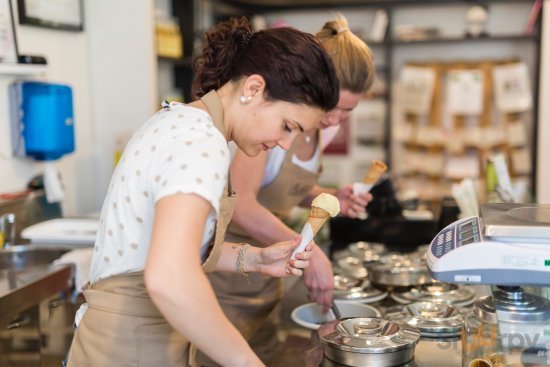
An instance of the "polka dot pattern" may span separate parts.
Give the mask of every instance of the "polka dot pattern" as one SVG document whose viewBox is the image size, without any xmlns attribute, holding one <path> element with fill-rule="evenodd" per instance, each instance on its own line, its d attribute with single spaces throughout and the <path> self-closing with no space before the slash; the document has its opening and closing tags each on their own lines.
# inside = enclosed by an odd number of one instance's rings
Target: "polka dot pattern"
<svg viewBox="0 0 550 367">
<path fill-rule="evenodd" d="M 172 103 L 169 109 L 162 110 L 140 127 L 132 139 L 128 142 L 124 154 L 113 175 L 102 211 L 90 274 L 91 282 L 113 275 L 145 268 L 155 214 L 155 204 L 161 199 L 176 195 L 196 194 L 207 200 L 211 205 L 212 209 L 202 230 L 203 239 L 202 246 L 203 252 L 215 232 L 215 221 L 229 165 L 229 151 L 224 137 L 215 127 L 210 117 L 202 110 Z"/>
</svg>

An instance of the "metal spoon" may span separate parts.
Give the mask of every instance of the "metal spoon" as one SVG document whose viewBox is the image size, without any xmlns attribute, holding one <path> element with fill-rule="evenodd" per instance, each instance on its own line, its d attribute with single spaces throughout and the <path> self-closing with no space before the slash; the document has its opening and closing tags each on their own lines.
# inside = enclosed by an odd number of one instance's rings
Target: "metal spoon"
<svg viewBox="0 0 550 367">
<path fill-rule="evenodd" d="M 340 319 L 342 318 L 341 314 L 334 300 L 333 300 L 331 304 L 331 310 L 334 315 L 335 318 L 339 320 Z"/>
</svg>

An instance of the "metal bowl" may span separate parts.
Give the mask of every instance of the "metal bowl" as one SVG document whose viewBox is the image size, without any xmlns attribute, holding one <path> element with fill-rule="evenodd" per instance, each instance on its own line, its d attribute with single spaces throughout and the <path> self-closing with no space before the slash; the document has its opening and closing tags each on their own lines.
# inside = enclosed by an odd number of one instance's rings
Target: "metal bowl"
<svg viewBox="0 0 550 367">
<path fill-rule="evenodd" d="M 395 322 L 379 318 L 349 318 L 327 322 L 318 329 L 318 334 L 324 349 L 325 356 L 332 361 L 348 366 L 375 366 L 379 367 L 403 365 L 414 358 L 414 349 L 420 338 L 420 333 L 418 329 L 400 321 Z"/>
<path fill-rule="evenodd" d="M 334 313 L 330 312 L 323 313 L 321 306 L 315 303 L 307 303 L 294 309 L 291 314 L 291 319 L 299 325 L 312 330 L 318 329 L 322 324 L 335 319 Z M 342 318 L 357 317 L 380 317 L 381 313 L 378 309 L 370 305 L 356 302 L 344 302 L 340 300 L 335 301 Z"/>
</svg>

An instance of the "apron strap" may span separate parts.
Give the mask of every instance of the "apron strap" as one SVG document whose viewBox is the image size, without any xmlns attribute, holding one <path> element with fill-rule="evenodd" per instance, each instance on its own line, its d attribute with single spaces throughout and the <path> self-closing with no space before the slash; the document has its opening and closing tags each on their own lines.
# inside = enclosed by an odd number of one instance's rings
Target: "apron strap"
<svg viewBox="0 0 550 367">
<path fill-rule="evenodd" d="M 163 317 L 159 310 L 154 304 L 150 298 L 142 297 L 136 297 L 91 289 L 87 288 L 84 292 L 84 295 L 89 308 L 93 308 L 107 311 L 140 317 Z"/>
<path fill-rule="evenodd" d="M 197 348 L 194 344 L 190 344 L 189 346 L 189 350 L 188 354 L 189 358 L 188 359 L 188 363 L 190 367 L 200 367 L 197 363 L 197 361 L 196 361 L 198 349 Z"/>
</svg>

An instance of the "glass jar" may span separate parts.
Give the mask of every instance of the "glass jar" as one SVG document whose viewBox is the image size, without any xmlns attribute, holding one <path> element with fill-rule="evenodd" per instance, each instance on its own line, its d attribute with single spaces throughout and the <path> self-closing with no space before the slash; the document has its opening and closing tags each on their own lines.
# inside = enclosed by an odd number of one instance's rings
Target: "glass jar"
<svg viewBox="0 0 550 367">
<path fill-rule="evenodd" d="M 464 315 L 464 327 L 461 339 L 462 345 L 462 367 L 505 367 L 505 360 L 498 339 L 498 331 L 497 318 L 492 296 L 486 296 L 477 299 L 474 303 L 473 309 Z"/>
</svg>

